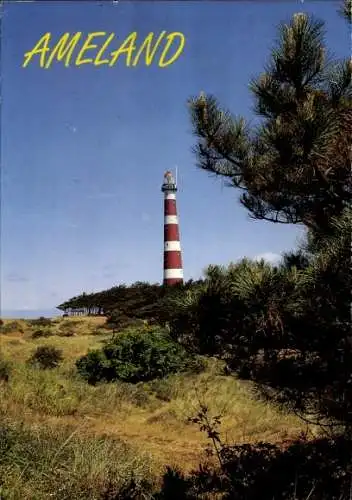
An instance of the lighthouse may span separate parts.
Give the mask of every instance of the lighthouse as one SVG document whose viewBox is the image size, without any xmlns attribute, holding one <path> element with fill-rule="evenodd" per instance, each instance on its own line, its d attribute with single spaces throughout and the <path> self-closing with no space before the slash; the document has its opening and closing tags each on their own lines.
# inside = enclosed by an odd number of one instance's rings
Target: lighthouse
<svg viewBox="0 0 352 500">
<path fill-rule="evenodd" d="M 177 185 L 171 172 L 167 171 L 164 175 L 164 181 L 161 189 L 164 194 L 164 255 L 163 278 L 163 284 L 168 286 L 183 282 L 183 273 L 182 260 L 179 229 L 176 200 Z"/>
</svg>

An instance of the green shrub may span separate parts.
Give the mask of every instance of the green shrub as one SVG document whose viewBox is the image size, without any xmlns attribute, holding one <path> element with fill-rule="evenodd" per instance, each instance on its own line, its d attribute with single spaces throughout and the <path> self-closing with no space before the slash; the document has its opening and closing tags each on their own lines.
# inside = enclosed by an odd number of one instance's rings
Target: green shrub
<svg viewBox="0 0 352 500">
<path fill-rule="evenodd" d="M 33 339 L 44 337 L 49 337 L 53 335 L 53 333 L 50 328 L 36 328 L 38 329 L 34 330 L 31 336 L 32 340 Z"/>
<path fill-rule="evenodd" d="M 166 332 L 160 329 L 149 329 L 141 328 L 137 330 L 128 330 L 109 342 L 100 350 L 91 351 L 86 355 L 77 360 L 76 364 L 79 374 L 91 383 L 95 383 L 99 381 L 106 381 L 121 380 L 126 382 L 135 383 L 142 381 L 147 381 L 162 377 L 175 372 L 187 370 L 191 363 L 191 359 L 183 347 L 173 341 Z"/>
<path fill-rule="evenodd" d="M 61 349 L 59 349 L 53 346 L 45 345 L 47 346 L 38 346 L 36 350 L 33 353 L 31 357 L 28 361 L 31 364 L 37 366 L 42 369 L 49 369 L 57 367 L 61 361 L 62 361 L 63 357 Z"/>
<path fill-rule="evenodd" d="M 193 357 L 189 357 L 189 358 L 185 364 L 185 371 L 187 371 L 194 374 L 198 374 L 203 372 L 206 368 L 207 364 L 207 361 L 205 357 L 199 356 L 191 356 Z"/>
<path fill-rule="evenodd" d="M 46 318 L 42 316 L 40 317 L 32 320 L 28 320 L 28 323 L 32 326 L 44 327 L 51 326 L 53 323 L 51 319 L 50 318 Z"/>
<path fill-rule="evenodd" d="M 1 381 L 6 382 L 10 381 L 9 380 L 11 370 L 11 366 L 9 362 L 1 358 L 0 359 L 0 383 Z"/>
<path fill-rule="evenodd" d="M 113 372 L 110 377 L 109 364 L 103 351 L 104 350 L 92 350 L 86 355 L 82 357 L 76 361 L 76 366 L 79 374 L 84 378 L 88 380 L 88 382 L 93 384 L 99 381 L 104 380 L 109 380 L 113 378 Z"/>
<path fill-rule="evenodd" d="M 167 378 L 163 378 L 165 379 L 158 379 L 151 381 L 148 385 L 148 387 L 153 394 L 154 394 L 157 399 L 168 402 L 172 400 L 172 389 L 170 384 L 170 380 Z"/>
</svg>

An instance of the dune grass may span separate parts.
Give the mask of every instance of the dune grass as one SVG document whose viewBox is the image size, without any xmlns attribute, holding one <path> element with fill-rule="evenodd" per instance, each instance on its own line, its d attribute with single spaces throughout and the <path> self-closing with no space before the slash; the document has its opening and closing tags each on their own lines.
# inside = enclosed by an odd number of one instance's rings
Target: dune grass
<svg viewBox="0 0 352 500">
<path fill-rule="evenodd" d="M 222 415 L 221 430 L 222 440 L 234 443 L 254 442 L 261 440 L 276 442 L 295 437 L 304 429 L 302 422 L 255 398 L 251 384 L 223 374 L 221 365 L 216 360 L 209 360 L 206 371 L 200 374 L 176 374 L 161 380 L 138 384 L 114 383 L 91 386 L 77 376 L 74 363 L 77 358 L 87 353 L 88 349 L 98 348 L 109 335 L 102 327 L 103 318 L 80 318 L 70 325 L 72 336 L 60 336 L 64 322 L 73 320 L 60 318 L 51 327 L 51 336 L 32 338 L 33 327 L 22 321 L 20 330 L 0 335 L 1 357 L 12 364 L 8 382 L 3 382 L 0 393 L 0 417 L 5 427 L 11 429 L 13 445 L 0 463 L 0 474 L 9 498 L 46 498 L 49 490 L 55 493 L 59 484 L 68 479 L 67 494 L 77 498 L 100 498 L 95 495 L 113 481 L 113 487 L 118 489 L 135 474 L 138 481 L 155 483 L 166 465 L 176 466 L 187 472 L 205 459 L 204 449 L 207 443 L 206 436 L 187 420 L 198 412 L 200 403 L 208 406 L 211 415 Z M 61 349 L 64 359 L 59 367 L 49 370 L 41 370 L 25 363 L 38 345 L 51 345 Z M 20 452 L 26 443 L 34 449 L 32 454 Z M 68 498 L 64 490 L 59 498 Z"/>
<path fill-rule="evenodd" d="M 80 433 L 85 423 L 74 428 L 69 426 L 33 426 L 29 429 L 13 422 L 2 429 L 0 445 L 0 471 L 2 482 L 0 489 L 0 497 L 19 500 L 24 498 L 33 499 L 38 498 L 73 499 L 100 498 L 101 494 L 109 489 L 116 494 L 133 480 L 145 489 L 147 482 L 152 486 L 153 471 L 149 455 L 138 452 L 118 438 L 89 436 Z"/>
</svg>

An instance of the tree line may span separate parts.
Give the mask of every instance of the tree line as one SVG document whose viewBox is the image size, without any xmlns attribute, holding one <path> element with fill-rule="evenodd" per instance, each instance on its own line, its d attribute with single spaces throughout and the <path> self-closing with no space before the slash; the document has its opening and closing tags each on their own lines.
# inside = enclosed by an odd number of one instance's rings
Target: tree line
<svg viewBox="0 0 352 500">
<path fill-rule="evenodd" d="M 108 321 L 114 321 L 116 324 L 124 319 L 130 321 L 137 319 L 147 321 L 154 323 L 165 324 L 170 318 L 170 312 L 168 306 L 171 298 L 198 286 L 203 280 L 190 280 L 182 284 L 178 284 L 172 287 L 166 287 L 158 283 L 138 282 L 132 283 L 131 285 L 121 284 L 99 292 L 87 294 L 83 293 L 77 296 L 71 298 L 56 307 L 67 314 L 103 315 L 108 317 Z"/>
</svg>

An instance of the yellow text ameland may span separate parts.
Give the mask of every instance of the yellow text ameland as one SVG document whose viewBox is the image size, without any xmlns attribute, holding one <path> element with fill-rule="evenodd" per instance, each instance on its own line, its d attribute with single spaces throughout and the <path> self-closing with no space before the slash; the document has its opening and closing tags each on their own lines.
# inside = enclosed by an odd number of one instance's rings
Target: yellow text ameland
<svg viewBox="0 0 352 500">
<path fill-rule="evenodd" d="M 53 61 L 63 61 L 65 66 L 80 66 L 85 64 L 114 66 L 119 60 L 124 59 L 126 66 L 136 66 L 144 60 L 145 65 L 149 66 L 154 62 L 161 68 L 169 66 L 179 58 L 185 46 L 185 36 L 179 32 L 170 32 L 162 31 L 158 37 L 152 31 L 138 43 L 138 32 L 132 32 L 116 47 L 114 41 L 116 37 L 115 33 L 95 32 L 85 35 L 81 32 L 71 33 L 64 33 L 56 43 L 52 44 L 52 36 L 50 32 L 45 33 L 31 50 L 25 53 L 22 67 L 26 67 L 39 56 L 39 63 L 41 68 L 49 69 Z M 156 58 L 158 48 L 162 49 Z"/>
</svg>

